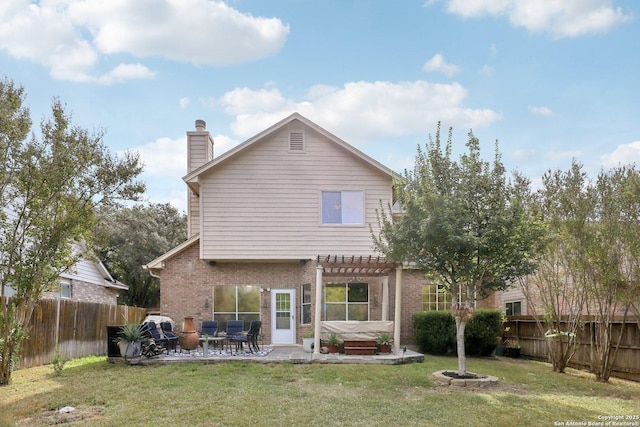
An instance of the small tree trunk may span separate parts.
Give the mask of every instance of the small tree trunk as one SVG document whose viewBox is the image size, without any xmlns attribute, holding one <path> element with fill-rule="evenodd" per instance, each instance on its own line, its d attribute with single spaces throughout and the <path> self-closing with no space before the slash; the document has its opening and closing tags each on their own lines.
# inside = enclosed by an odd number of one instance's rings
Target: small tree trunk
<svg viewBox="0 0 640 427">
<path fill-rule="evenodd" d="M 456 328 L 456 334 L 458 365 L 458 375 L 462 376 L 466 375 L 466 361 L 465 346 L 464 337 L 465 329 L 467 321 L 465 317 L 461 316 L 455 316 Z"/>
</svg>

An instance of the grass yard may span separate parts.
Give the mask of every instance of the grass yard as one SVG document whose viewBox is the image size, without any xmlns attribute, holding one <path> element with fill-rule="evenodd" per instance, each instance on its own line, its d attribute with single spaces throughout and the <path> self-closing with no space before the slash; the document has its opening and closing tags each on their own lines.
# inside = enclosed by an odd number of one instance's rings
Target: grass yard
<svg viewBox="0 0 640 427">
<path fill-rule="evenodd" d="M 335 426 L 550 426 L 607 422 L 601 417 L 618 416 L 633 418 L 640 416 L 640 384 L 613 379 L 609 384 L 596 383 L 589 374 L 573 370 L 565 374 L 554 374 L 548 364 L 518 359 L 468 359 L 468 371 L 498 376 L 501 384 L 491 389 L 457 389 L 435 385 L 431 373 L 441 369 L 456 369 L 457 361 L 453 358 L 426 356 L 424 363 L 395 366 L 378 365 L 268 364 L 240 363 L 140 366 L 107 363 L 105 358 L 86 358 L 68 362 L 60 377 L 55 377 L 51 366 L 15 371 L 11 386 L 0 387 L 0 426 L 34 426 L 61 423 L 66 426 L 141 426 L 158 425 L 181 426 Z M 62 417 L 57 410 L 72 405 L 76 410 Z M 623 421 L 640 423 L 638 418 Z"/>
</svg>

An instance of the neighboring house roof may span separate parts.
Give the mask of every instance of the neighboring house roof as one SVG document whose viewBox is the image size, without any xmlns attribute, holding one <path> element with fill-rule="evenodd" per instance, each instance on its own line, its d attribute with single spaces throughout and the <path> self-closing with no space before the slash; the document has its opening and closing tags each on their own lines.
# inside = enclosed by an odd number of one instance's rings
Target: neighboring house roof
<svg viewBox="0 0 640 427">
<path fill-rule="evenodd" d="M 399 175 L 387 167 L 316 124 L 298 113 L 294 113 L 232 149 L 204 164 L 204 165 L 183 177 L 183 179 L 191 189 L 197 194 L 199 194 L 199 186 L 198 177 L 206 173 L 240 154 L 266 137 L 278 131 L 293 121 L 298 120 L 323 136 L 371 167 L 393 178 L 399 177 Z"/>
<path fill-rule="evenodd" d="M 155 270 L 160 270 L 164 268 L 164 262 L 167 260 L 180 253 L 192 245 L 199 242 L 200 238 L 200 234 L 195 234 L 187 240 L 179 245 L 145 265 L 143 265 L 143 269 L 149 270 L 153 277 Z"/>
<path fill-rule="evenodd" d="M 82 257 L 74 266 L 71 270 L 59 276 L 63 278 L 77 280 L 102 286 L 109 288 L 113 288 L 123 290 L 129 290 L 128 285 L 114 279 L 109 272 L 104 264 L 99 260 Z M 81 254 L 86 253 L 86 247 L 84 243 L 75 243 L 73 249 Z"/>
</svg>

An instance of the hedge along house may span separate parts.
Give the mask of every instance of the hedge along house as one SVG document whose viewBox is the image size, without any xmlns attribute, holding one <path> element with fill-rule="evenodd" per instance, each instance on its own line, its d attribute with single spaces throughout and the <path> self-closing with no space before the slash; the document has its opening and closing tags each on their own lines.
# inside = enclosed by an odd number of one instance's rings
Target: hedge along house
<svg viewBox="0 0 640 427">
<path fill-rule="evenodd" d="M 432 307 L 431 299 L 440 297 L 417 271 L 403 270 L 401 265 L 387 262 L 374 251 L 371 231 L 378 233 L 377 208 L 393 203 L 394 172 L 299 114 L 295 113 L 219 157 L 214 157 L 214 143 L 203 120 L 196 121 L 196 131 L 187 132 L 188 174 L 183 178 L 188 187 L 188 240 L 145 266 L 154 275 L 160 278 L 161 312 L 175 319 L 193 315 L 198 323 L 208 319 L 218 320 L 222 331 L 229 319 L 261 320 L 264 342 L 275 344 L 300 344 L 302 335 L 314 333 L 316 353 L 321 335 L 326 338 L 328 322 L 345 322 L 344 335 L 355 321 L 357 331 L 375 331 L 380 325 L 393 333 L 396 352 L 402 344 L 414 344 L 412 314 L 426 308 L 449 309 L 443 298 Z"/>
</svg>

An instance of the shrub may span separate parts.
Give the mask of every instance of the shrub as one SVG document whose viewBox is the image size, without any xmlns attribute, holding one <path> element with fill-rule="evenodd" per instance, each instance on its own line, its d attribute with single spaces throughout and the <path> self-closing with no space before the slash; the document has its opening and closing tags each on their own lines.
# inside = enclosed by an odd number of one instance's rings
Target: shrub
<svg viewBox="0 0 640 427">
<path fill-rule="evenodd" d="M 473 316 L 466 326 L 465 331 L 465 351 L 468 356 L 488 356 L 492 354 L 496 347 L 497 343 L 497 339 L 500 333 L 501 311 L 494 309 L 479 309 L 475 311 Z"/>
<path fill-rule="evenodd" d="M 417 343 L 421 352 L 430 354 L 443 355 L 449 354 L 455 351 L 456 342 L 455 337 L 455 320 L 449 312 L 444 312 L 432 311 L 430 312 L 418 312 L 413 315 L 413 324 Z"/>
<path fill-rule="evenodd" d="M 413 316 L 413 322 L 416 340 L 421 352 L 438 355 L 457 354 L 456 343 L 456 330 L 455 321 L 450 312 L 438 311 L 418 312 Z M 500 330 L 500 311 L 493 309 L 480 309 L 475 311 L 474 315 L 465 327 L 465 351 L 467 356 L 490 356 L 495 349 Z"/>
<path fill-rule="evenodd" d="M 55 350 L 55 354 L 51 362 L 55 377 L 56 376 L 60 376 L 64 367 L 64 365 L 68 361 L 61 357 L 61 356 L 58 345 L 56 345 Z"/>
</svg>

